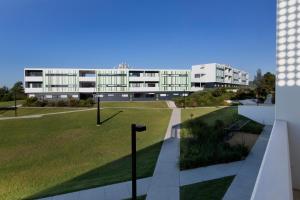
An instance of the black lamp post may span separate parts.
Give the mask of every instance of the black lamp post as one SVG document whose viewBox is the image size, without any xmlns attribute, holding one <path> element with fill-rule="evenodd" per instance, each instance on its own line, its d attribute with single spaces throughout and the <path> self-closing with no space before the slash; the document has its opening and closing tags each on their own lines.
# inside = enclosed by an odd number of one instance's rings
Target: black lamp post
<svg viewBox="0 0 300 200">
<path fill-rule="evenodd" d="M 14 99 L 15 103 L 14 101 L 15 105 L 15 109 L 14 107 L 15 113 L 15 118 L 17 115 L 17 106 L 16 93 L 16 88 L 14 91 Z"/>
<path fill-rule="evenodd" d="M 186 107 L 186 92 L 185 91 L 187 90 L 184 90 L 184 95 L 183 93 L 184 97 L 184 110 Z"/>
<path fill-rule="evenodd" d="M 137 198 L 137 192 L 136 175 L 136 132 L 141 132 L 146 131 L 146 126 L 144 125 L 140 125 L 132 124 L 131 127 L 131 135 L 132 153 L 132 200 L 136 200 Z"/>
<path fill-rule="evenodd" d="M 98 93 L 97 98 L 97 126 L 100 126 L 101 125 L 100 116 L 100 97 Z"/>
</svg>

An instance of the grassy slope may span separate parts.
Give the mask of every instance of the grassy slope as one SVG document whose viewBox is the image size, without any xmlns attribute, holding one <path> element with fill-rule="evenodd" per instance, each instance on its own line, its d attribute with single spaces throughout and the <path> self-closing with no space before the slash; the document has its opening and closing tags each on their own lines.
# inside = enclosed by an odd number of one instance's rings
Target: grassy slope
<svg viewBox="0 0 300 200">
<path fill-rule="evenodd" d="M 138 178 L 152 175 L 161 144 L 169 121 L 171 110 L 128 110 L 124 109 L 119 114 L 117 109 L 106 109 L 101 112 L 101 120 L 112 118 L 101 125 L 101 127 L 95 127 L 95 121 L 96 111 L 91 111 L 60 115 L 49 116 L 37 119 L 31 119 L 0 121 L 0 199 L 18 199 L 27 197 L 33 195 L 42 196 L 72 191 L 129 180 L 130 176 L 130 125 L 132 122 L 139 123 L 147 124 L 147 132 L 143 134 L 139 134 L 137 142 L 139 151 L 138 156 Z"/>
<path fill-rule="evenodd" d="M 224 108 L 220 107 L 210 107 L 208 108 L 202 108 L 188 109 L 182 110 L 182 122 L 191 119 L 191 114 L 193 114 L 193 120 L 200 120 L 208 124 L 210 126 L 215 124 L 213 123 L 217 120 L 221 120 L 226 124 L 230 124 L 235 116 L 236 118 L 238 114 L 237 107 L 228 107 Z"/>
<path fill-rule="evenodd" d="M 164 101 L 155 101 L 147 102 L 139 101 L 141 102 L 135 101 L 131 101 L 133 102 L 101 102 L 101 106 L 106 107 L 136 107 L 153 108 L 168 108 L 166 102 Z"/>
<path fill-rule="evenodd" d="M 212 180 L 204 182 L 194 184 L 181 187 L 180 190 L 180 199 L 183 200 L 221 200 L 226 192 L 232 181 L 234 177 L 232 175 L 231 177 L 227 177 L 219 179 Z"/>
</svg>

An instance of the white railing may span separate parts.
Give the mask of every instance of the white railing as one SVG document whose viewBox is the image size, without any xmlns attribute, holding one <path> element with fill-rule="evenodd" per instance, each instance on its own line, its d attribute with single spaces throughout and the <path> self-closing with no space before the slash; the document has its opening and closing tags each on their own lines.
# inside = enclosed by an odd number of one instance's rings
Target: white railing
<svg viewBox="0 0 300 200">
<path fill-rule="evenodd" d="M 151 82 L 157 82 L 159 81 L 159 77 L 157 76 L 152 77 L 144 76 L 137 77 L 131 76 L 130 78 L 129 76 L 129 81 L 138 81 L 136 82 L 140 81 L 142 82 L 146 81 L 146 82 L 148 81 L 149 82 L 153 81 Z"/>
<path fill-rule="evenodd" d="M 155 92 L 159 91 L 159 87 L 129 87 L 129 91 L 132 92 Z"/>
<path fill-rule="evenodd" d="M 267 148 L 262 162 L 258 176 L 256 182 L 252 195 L 251 200 L 292 200 L 293 196 L 291 176 L 290 159 L 289 146 L 288 135 L 287 122 L 278 120 L 276 120 L 274 124 Z"/>
<path fill-rule="evenodd" d="M 86 82 L 95 82 L 96 81 L 96 77 L 79 77 L 79 81 Z"/>
<path fill-rule="evenodd" d="M 43 82 L 43 76 L 25 76 L 25 82 Z"/>
<path fill-rule="evenodd" d="M 271 105 L 258 105 L 260 106 L 254 105 L 245 105 L 241 106 L 238 106 L 238 112 L 239 114 L 244 116 L 257 122 L 267 125 L 273 125 L 275 117 L 275 106 Z"/>
<path fill-rule="evenodd" d="M 94 88 L 79 88 L 79 92 L 86 93 L 92 93 L 96 91 L 96 89 Z"/>
<path fill-rule="evenodd" d="M 26 94 L 29 93 L 42 93 L 43 92 L 43 88 L 25 88 L 25 92 Z"/>
</svg>

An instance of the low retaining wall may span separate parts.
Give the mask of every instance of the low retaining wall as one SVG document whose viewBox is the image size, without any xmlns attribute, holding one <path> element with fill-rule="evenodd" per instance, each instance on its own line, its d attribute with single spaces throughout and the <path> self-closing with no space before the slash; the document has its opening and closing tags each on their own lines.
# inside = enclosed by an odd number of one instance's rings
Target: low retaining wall
<svg viewBox="0 0 300 200">
<path fill-rule="evenodd" d="M 265 125 L 273 125 L 275 118 L 275 106 L 273 105 L 258 105 L 260 106 L 252 105 L 246 105 L 242 106 L 238 106 L 238 113 L 250 119 Z"/>
<path fill-rule="evenodd" d="M 288 132 L 287 127 L 287 122 L 283 121 L 276 120 L 274 124 L 267 148 L 260 169 L 252 195 L 251 200 L 292 200 L 293 196 L 291 174 L 290 158 L 289 147 Z"/>
</svg>

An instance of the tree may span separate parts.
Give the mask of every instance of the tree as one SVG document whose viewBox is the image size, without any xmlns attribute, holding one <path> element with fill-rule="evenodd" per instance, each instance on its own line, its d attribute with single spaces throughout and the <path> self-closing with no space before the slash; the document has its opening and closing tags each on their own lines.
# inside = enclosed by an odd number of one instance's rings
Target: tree
<svg viewBox="0 0 300 200">
<path fill-rule="evenodd" d="M 18 81 L 18 83 L 17 81 L 11 89 L 10 92 L 13 93 L 12 95 L 14 95 L 14 93 L 16 93 L 17 99 L 24 99 L 26 96 L 24 92 L 23 82 L 22 81 Z"/>
<path fill-rule="evenodd" d="M 269 72 L 267 72 L 267 73 L 263 75 L 262 79 L 260 80 L 258 86 L 257 84 L 256 92 L 258 96 L 259 99 L 265 100 L 267 96 L 267 95 L 272 94 L 274 97 L 275 93 L 275 82 L 276 78 L 275 75 Z"/>
<path fill-rule="evenodd" d="M 15 92 L 16 94 L 17 99 L 25 99 L 26 97 L 26 96 L 24 92 L 23 83 L 21 81 L 17 81 L 11 89 L 8 89 L 8 88 L 4 86 L 5 87 L 0 88 L 0 101 L 10 101 L 14 100 Z"/>
</svg>

